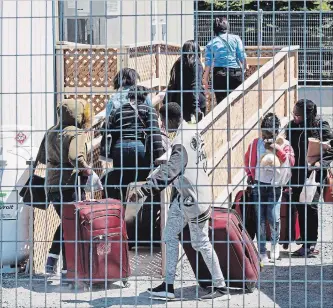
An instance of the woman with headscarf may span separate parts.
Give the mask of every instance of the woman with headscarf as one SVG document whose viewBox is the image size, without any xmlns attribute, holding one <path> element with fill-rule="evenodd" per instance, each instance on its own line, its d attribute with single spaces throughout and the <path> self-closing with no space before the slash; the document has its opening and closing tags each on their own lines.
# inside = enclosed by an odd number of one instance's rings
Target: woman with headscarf
<svg viewBox="0 0 333 308">
<path fill-rule="evenodd" d="M 316 245 L 318 238 L 318 205 L 322 186 L 318 188 L 312 203 L 306 205 L 299 203 L 300 195 L 305 182 L 313 170 L 318 170 L 317 175 L 316 182 L 323 184 L 326 175 L 326 171 L 329 164 L 329 153 L 322 153 L 322 157 L 312 166 L 308 166 L 307 159 L 307 154 L 308 138 L 315 138 L 324 142 L 332 139 L 332 132 L 328 122 L 324 121 L 317 116 L 317 107 L 315 103 L 307 99 L 301 99 L 296 104 L 293 111 L 293 115 L 294 119 L 289 123 L 288 128 L 286 132 L 286 136 L 294 150 L 295 156 L 295 164 L 292 170 L 291 187 L 292 185 L 292 200 L 296 205 L 299 217 L 301 235 L 303 246 L 292 254 L 295 256 L 302 256 L 313 257 L 320 252 L 316 249 Z"/>
<path fill-rule="evenodd" d="M 182 47 L 182 56 L 177 59 L 171 70 L 171 74 L 170 79 L 164 99 L 164 104 L 168 102 L 176 102 L 181 106 L 183 114 L 183 118 L 187 123 L 194 119 L 197 123 L 206 113 L 206 100 L 202 83 L 203 69 L 201 62 L 200 51 L 200 46 L 195 40 L 187 40 Z"/>
</svg>

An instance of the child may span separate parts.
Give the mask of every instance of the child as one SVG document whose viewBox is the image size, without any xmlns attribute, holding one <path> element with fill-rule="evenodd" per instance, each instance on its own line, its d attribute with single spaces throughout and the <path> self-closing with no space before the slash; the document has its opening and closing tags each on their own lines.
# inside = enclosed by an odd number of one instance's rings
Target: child
<svg viewBox="0 0 333 308">
<path fill-rule="evenodd" d="M 170 158 L 167 163 L 163 164 L 150 175 L 147 183 L 142 186 L 130 197 L 130 201 L 134 202 L 151 194 L 156 195 L 173 183 L 169 213 L 163 239 L 166 243 L 166 265 L 167 263 L 165 282 L 158 286 L 147 291 L 153 296 L 171 299 L 175 298 L 174 289 L 174 283 L 179 251 L 179 241 L 178 236 L 186 225 L 189 224 L 192 246 L 196 251 L 200 252 L 212 276 L 213 284 L 209 293 L 200 299 L 211 299 L 219 296 L 227 300 L 231 298 L 226 286 L 217 256 L 208 237 L 209 220 L 211 212 L 211 188 L 207 173 L 207 162 L 203 147 L 203 143 L 199 135 L 181 118 L 181 107 L 175 102 L 164 105 L 160 110 L 161 118 L 163 125 L 168 131 L 172 130 L 176 131 L 176 135 L 172 142 L 172 149 Z"/>
<path fill-rule="evenodd" d="M 268 221 L 271 232 L 271 251 L 270 256 L 273 261 L 279 259 L 279 245 L 278 245 L 280 234 L 280 200 L 282 193 L 282 186 L 286 185 L 290 179 L 291 174 L 290 169 L 294 164 L 294 153 L 292 148 L 287 140 L 279 135 L 280 125 L 280 121 L 277 116 L 272 113 L 268 113 L 263 119 L 261 125 L 261 137 L 255 139 L 250 145 L 245 155 L 245 169 L 248 176 L 248 184 L 254 186 L 252 193 L 253 202 L 256 204 L 256 209 L 258 226 L 257 237 L 261 261 L 266 264 L 269 260 L 266 251 L 266 220 Z"/>
</svg>

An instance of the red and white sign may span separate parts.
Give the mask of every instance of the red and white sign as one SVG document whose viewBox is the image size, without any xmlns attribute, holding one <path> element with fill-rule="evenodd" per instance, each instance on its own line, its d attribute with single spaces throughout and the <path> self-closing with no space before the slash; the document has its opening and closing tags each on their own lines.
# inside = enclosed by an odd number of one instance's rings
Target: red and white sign
<svg viewBox="0 0 333 308">
<path fill-rule="evenodd" d="M 16 136 L 15 138 L 18 143 L 22 145 L 25 141 L 26 141 L 27 137 L 23 132 L 19 132 Z"/>
</svg>

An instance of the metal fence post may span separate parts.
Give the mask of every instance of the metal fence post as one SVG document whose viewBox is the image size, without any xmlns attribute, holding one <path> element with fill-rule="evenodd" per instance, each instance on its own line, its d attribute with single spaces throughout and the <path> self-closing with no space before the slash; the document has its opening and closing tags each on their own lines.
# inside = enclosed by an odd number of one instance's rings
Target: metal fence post
<svg viewBox="0 0 333 308">
<path fill-rule="evenodd" d="M 261 9 L 259 10 L 258 19 L 258 46 L 262 46 L 263 44 L 263 10 Z"/>
</svg>

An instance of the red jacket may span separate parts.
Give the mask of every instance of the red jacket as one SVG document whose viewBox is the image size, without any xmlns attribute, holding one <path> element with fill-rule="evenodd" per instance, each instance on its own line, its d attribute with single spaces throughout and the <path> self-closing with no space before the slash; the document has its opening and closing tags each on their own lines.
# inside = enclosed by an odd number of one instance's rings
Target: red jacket
<svg viewBox="0 0 333 308">
<path fill-rule="evenodd" d="M 255 175 L 257 163 L 257 147 L 259 138 L 257 138 L 253 140 L 253 141 L 249 146 L 247 152 L 245 153 L 245 157 L 244 161 L 245 165 L 245 170 L 247 174 L 247 176 L 252 177 L 253 180 L 255 180 Z M 288 157 L 290 165 L 290 167 L 294 166 L 295 162 L 294 152 L 293 149 L 290 144 L 289 141 L 285 140 L 283 146 L 282 144 L 283 150 L 281 151 L 276 151 L 276 155 L 283 164 L 285 162 Z"/>
</svg>

